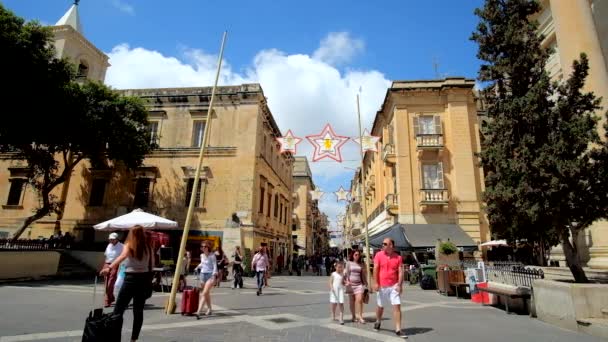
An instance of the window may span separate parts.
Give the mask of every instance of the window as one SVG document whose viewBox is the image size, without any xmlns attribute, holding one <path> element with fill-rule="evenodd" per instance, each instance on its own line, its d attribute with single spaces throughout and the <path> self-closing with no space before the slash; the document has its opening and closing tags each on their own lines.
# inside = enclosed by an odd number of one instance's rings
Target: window
<svg viewBox="0 0 608 342">
<path fill-rule="evenodd" d="M 279 216 L 279 222 L 282 223 L 283 223 L 283 212 L 284 214 L 283 208 L 283 204 L 281 201 L 280 205 Z"/>
<path fill-rule="evenodd" d="M 150 183 L 150 178 L 137 178 L 136 183 L 135 189 L 134 206 L 139 208 L 143 208 L 148 206 L 149 201 Z"/>
<path fill-rule="evenodd" d="M 26 179 L 20 178 L 13 178 L 9 180 L 11 184 L 10 187 L 7 201 L 5 205 L 15 205 L 13 206 L 21 205 L 22 196 L 24 188 L 26 183 Z"/>
<path fill-rule="evenodd" d="M 88 76 L 88 72 L 89 68 L 88 67 L 84 61 L 81 61 L 78 66 L 77 77 L 78 78 L 85 78 Z"/>
<path fill-rule="evenodd" d="M 259 213 L 264 214 L 264 205 L 265 193 L 265 189 L 262 187 L 260 187 L 260 198 L 259 209 Z"/>
<path fill-rule="evenodd" d="M 423 189 L 444 189 L 443 168 L 441 163 L 434 164 L 422 164 L 422 171 Z"/>
<path fill-rule="evenodd" d="M 274 196 L 274 215 L 273 215 L 276 219 L 278 216 L 278 208 L 279 210 L 278 196 L 276 193 Z"/>
<path fill-rule="evenodd" d="M 186 190 L 185 207 L 189 207 L 190 201 L 192 194 L 194 183 L 195 178 L 191 178 L 187 180 Z M 194 206 L 196 207 L 200 207 L 201 205 L 201 190 L 204 186 L 204 180 L 201 179 L 199 182 L 196 193 L 196 196 Z"/>
<path fill-rule="evenodd" d="M 158 144 L 158 140 L 159 136 L 158 134 L 159 128 L 159 122 L 157 121 L 149 121 L 148 125 L 149 141 L 150 144 Z"/>
<path fill-rule="evenodd" d="M 92 181 L 90 196 L 89 201 L 89 206 L 101 206 L 103 205 L 106 186 L 107 180 L 98 178 Z"/>
<path fill-rule="evenodd" d="M 200 148 L 203 142 L 204 138 L 204 133 L 205 129 L 206 121 L 202 120 L 198 120 L 193 122 L 192 144 L 192 147 L 198 147 Z"/>
<path fill-rule="evenodd" d="M 268 210 L 267 213 L 267 217 L 270 217 L 271 213 L 271 208 L 272 196 L 269 191 L 267 195 Z"/>
<path fill-rule="evenodd" d="M 292 224 L 292 231 L 296 231 L 297 229 L 297 225 L 296 224 Z"/>
<path fill-rule="evenodd" d="M 288 220 L 288 218 L 287 213 L 288 215 L 287 205 L 285 205 L 284 210 L 284 224 L 287 224 Z"/>
<path fill-rule="evenodd" d="M 428 115 L 425 115 L 414 118 L 414 126 L 416 135 L 424 135 L 441 134 L 441 117 L 439 116 Z"/>
</svg>

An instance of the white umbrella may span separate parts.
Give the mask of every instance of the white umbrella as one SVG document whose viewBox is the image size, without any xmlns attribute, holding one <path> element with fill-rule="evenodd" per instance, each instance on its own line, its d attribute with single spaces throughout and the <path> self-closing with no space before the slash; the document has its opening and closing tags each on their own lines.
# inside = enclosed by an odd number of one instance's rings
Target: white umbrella
<svg viewBox="0 0 608 342">
<path fill-rule="evenodd" d="M 501 246 L 508 246 L 508 245 L 507 241 L 503 239 L 504 240 L 496 240 L 488 241 L 479 245 L 482 247 L 486 247 Z"/>
<path fill-rule="evenodd" d="M 145 228 L 152 229 L 178 229 L 178 223 L 149 213 L 147 213 L 140 209 L 134 209 L 132 212 L 95 225 L 94 228 L 98 230 L 124 230 L 132 228 L 135 225 L 140 225 Z"/>
</svg>

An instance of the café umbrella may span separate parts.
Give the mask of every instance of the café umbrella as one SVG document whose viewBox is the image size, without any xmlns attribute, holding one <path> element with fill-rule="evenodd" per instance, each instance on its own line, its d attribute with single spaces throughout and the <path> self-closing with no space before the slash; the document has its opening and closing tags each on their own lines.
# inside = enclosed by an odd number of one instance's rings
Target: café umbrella
<svg viewBox="0 0 608 342">
<path fill-rule="evenodd" d="M 93 227 L 97 230 L 106 231 L 121 230 L 127 230 L 131 228 L 135 225 L 141 225 L 143 228 L 148 229 L 173 230 L 178 228 L 177 222 L 169 220 L 165 218 L 145 212 L 140 209 L 136 209 L 129 213 L 98 224 Z"/>
</svg>

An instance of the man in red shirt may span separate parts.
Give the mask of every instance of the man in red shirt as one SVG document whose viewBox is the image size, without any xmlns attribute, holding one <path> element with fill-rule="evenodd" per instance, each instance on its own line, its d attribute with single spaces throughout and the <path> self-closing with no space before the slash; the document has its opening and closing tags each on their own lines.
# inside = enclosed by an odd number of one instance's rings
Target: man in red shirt
<svg viewBox="0 0 608 342">
<path fill-rule="evenodd" d="M 402 292 L 403 274 L 402 257 L 394 251 L 394 240 L 387 238 L 383 240 L 382 251 L 378 252 L 374 258 L 374 268 L 373 272 L 374 278 L 374 289 L 377 293 L 377 298 L 376 321 L 374 325 L 375 331 L 380 329 L 382 317 L 384 309 L 383 304 L 390 301 L 393 308 L 393 316 L 395 323 L 395 332 L 398 337 L 407 338 L 407 335 L 401 331 L 401 306 L 400 296 Z"/>
</svg>

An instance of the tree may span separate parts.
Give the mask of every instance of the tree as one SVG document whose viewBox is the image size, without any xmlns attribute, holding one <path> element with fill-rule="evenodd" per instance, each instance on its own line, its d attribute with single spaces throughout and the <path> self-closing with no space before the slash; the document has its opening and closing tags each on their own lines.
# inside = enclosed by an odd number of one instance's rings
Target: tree
<svg viewBox="0 0 608 342">
<path fill-rule="evenodd" d="M 499 236 L 511 239 L 526 239 L 530 242 L 546 243 L 552 246 L 561 243 L 569 267 L 576 282 L 588 282 L 580 262 L 576 242 L 581 231 L 597 220 L 608 216 L 608 177 L 606 140 L 600 140 L 597 128 L 598 117 L 593 114 L 599 110 L 600 99 L 582 91 L 589 69 L 587 57 L 582 52 L 579 60 L 573 62 L 572 74 L 561 83 L 552 83 L 544 67 L 551 51 L 541 48 L 542 36 L 537 34 L 538 23 L 529 18 L 540 11 L 540 5 L 534 0 L 486 0 L 484 7 L 474 12 L 481 19 L 471 39 L 479 44 L 478 56 L 483 62 L 479 72 L 479 80 L 488 84 L 482 92 L 488 105 L 488 121 L 481 127 L 484 138 L 479 160 L 486 171 L 484 200 L 492 231 Z"/>
<path fill-rule="evenodd" d="M 142 163 L 144 157 L 152 148 L 147 131 L 147 113 L 143 104 L 136 98 L 122 96 L 102 84 L 87 82 L 81 85 L 75 82 L 74 66 L 66 60 L 56 60 L 51 38 L 51 32 L 35 22 L 27 23 L 0 6 L 0 44 L 3 52 L 0 56 L 3 65 L 10 66 L 4 78 L 7 100 L 4 108 L 5 119 L 0 127 L 0 152 L 13 159 L 21 159 L 27 161 L 28 181 L 40 196 L 40 205 L 12 237 L 17 239 L 31 223 L 51 213 L 60 213 L 64 206 L 53 193 L 57 186 L 65 182 L 78 163 L 87 158 L 94 165 L 102 165 L 110 161 L 121 162 L 130 168 L 136 167 Z"/>
</svg>

